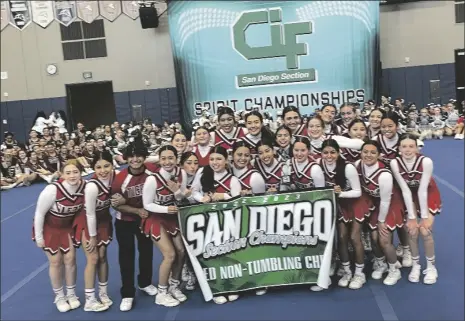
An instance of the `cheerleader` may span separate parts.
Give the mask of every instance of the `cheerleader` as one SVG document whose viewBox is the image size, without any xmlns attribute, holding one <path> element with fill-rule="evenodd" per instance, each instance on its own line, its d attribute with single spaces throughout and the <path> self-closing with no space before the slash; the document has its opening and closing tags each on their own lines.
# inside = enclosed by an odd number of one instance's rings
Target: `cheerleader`
<svg viewBox="0 0 465 321">
<path fill-rule="evenodd" d="M 307 129 L 305 125 L 306 124 L 302 124 L 302 118 L 300 112 L 298 108 L 292 106 L 288 106 L 283 109 L 282 115 L 283 125 L 287 126 L 292 132 L 292 136 L 306 136 L 307 134 Z"/>
<path fill-rule="evenodd" d="M 279 191 L 285 191 L 289 190 L 291 169 L 287 164 L 277 160 L 273 146 L 273 141 L 264 139 L 257 144 L 258 156 L 255 162 L 254 166 L 261 174 L 265 181 L 265 188 L 267 193 L 275 193 Z"/>
<path fill-rule="evenodd" d="M 187 151 L 188 146 L 187 139 L 185 134 L 181 132 L 176 132 L 172 137 L 171 141 L 171 145 L 176 149 L 178 157 L 179 157 L 177 160 L 177 164 L 179 164 L 180 158 L 183 152 Z"/>
<path fill-rule="evenodd" d="M 112 196 L 111 205 L 116 209 L 115 220 L 115 232 L 118 245 L 118 249 L 119 265 L 122 285 L 120 290 L 121 298 L 120 310 L 124 312 L 132 309 L 135 296 L 135 284 L 134 279 L 136 250 L 134 240 L 137 239 L 138 261 L 139 273 L 137 277 L 138 288 L 147 295 L 154 296 L 157 294 L 157 289 L 152 283 L 153 265 L 153 244 L 150 238 L 148 238 L 140 231 L 141 220 L 148 217 L 148 212 L 143 208 L 142 195 L 143 187 L 147 177 L 152 174 L 144 165 L 145 159 L 148 155 L 148 151 L 141 139 L 136 141 L 129 143 L 124 152 L 124 158 L 127 162 L 129 166 L 116 175 L 111 185 Z M 118 194 L 125 202 L 117 201 Z"/>
<path fill-rule="evenodd" d="M 373 140 L 362 145 L 361 160 L 356 163 L 356 167 L 359 174 L 362 188 L 365 196 L 369 196 L 369 200 L 373 205 L 369 223 L 372 233 L 372 241 L 375 258 L 372 275 L 372 279 L 381 279 L 384 273 L 389 272 L 383 283 L 386 285 L 394 285 L 401 278 L 400 265 L 397 260 L 396 251 L 392 243 L 392 233 L 397 227 L 402 228 L 404 220 L 403 215 L 404 209 L 402 197 L 399 190 L 393 183 L 393 179 L 391 173 L 382 162 L 377 159 L 380 157 L 380 148 L 378 143 Z M 363 212 L 372 205 L 367 203 L 366 208 L 360 208 Z"/>
<path fill-rule="evenodd" d="M 339 145 L 334 139 L 329 139 L 323 142 L 322 157 L 318 162 L 323 170 L 326 186 L 333 187 L 338 199 L 339 214 L 338 219 L 338 231 L 339 235 L 338 242 L 338 248 L 342 271 L 342 277 L 337 284 L 342 287 L 348 287 L 351 289 L 360 289 L 367 280 L 363 271 L 364 267 L 364 249 L 361 237 L 362 225 L 366 217 L 364 212 L 360 210 L 359 203 L 365 200 L 360 198 L 362 194 L 357 170 L 353 164 L 347 162 L 341 157 Z M 350 266 L 349 247 L 348 249 L 349 239 L 352 243 L 355 255 L 355 274 L 352 275 Z"/>
<path fill-rule="evenodd" d="M 367 137 L 368 130 L 366 124 L 360 119 L 354 119 L 348 126 L 348 136 L 353 139 L 359 139 L 365 141 Z M 347 162 L 351 163 L 355 163 L 360 157 L 360 149 L 341 148 L 341 155 Z"/>
<path fill-rule="evenodd" d="M 419 254 L 418 238 L 420 233 L 423 239 L 426 257 L 427 267 L 424 271 L 425 276 L 423 280 L 424 284 L 433 284 L 437 282 L 438 274 L 435 264 L 435 252 L 433 234 L 433 226 L 435 215 L 439 214 L 441 210 L 441 200 L 439 191 L 434 179 L 432 177 L 433 167 L 433 163 L 431 159 L 427 157 L 419 155 L 416 137 L 409 134 L 405 134 L 400 138 L 399 147 L 399 152 L 400 156 L 391 161 L 391 169 L 394 176 L 402 191 L 403 196 L 407 209 L 408 217 L 407 226 L 409 233 L 413 265 L 408 278 L 410 282 L 418 283 L 420 279 L 421 269 Z M 421 216 L 419 224 L 417 213 Z"/>
<path fill-rule="evenodd" d="M 72 228 L 74 216 L 81 210 L 84 204 L 84 191 L 85 183 L 81 178 L 81 169 L 79 163 L 75 160 L 69 160 L 63 165 L 61 179 L 57 182 L 48 185 L 39 196 L 34 217 L 33 234 L 33 239 L 38 247 L 43 249 L 46 253 L 49 263 L 49 273 L 51 284 L 55 294 L 55 303 L 59 312 L 66 312 L 72 309 L 77 309 L 80 305 L 79 300 L 75 293 L 76 275 L 76 261 L 74 244 L 72 240 L 73 236 L 73 228 Z M 66 297 L 63 288 L 62 280 L 63 276 L 62 273 L 63 269 L 66 283 L 67 293 Z"/>
<path fill-rule="evenodd" d="M 267 140 L 274 139 L 274 136 L 268 128 L 264 124 L 263 117 L 261 113 L 257 111 L 253 111 L 245 115 L 245 121 L 246 127 L 248 132 L 246 136 L 242 137 L 241 140 L 245 141 L 249 146 L 251 153 L 253 160 L 257 154 L 257 145 L 260 141 L 263 138 Z"/>
<path fill-rule="evenodd" d="M 229 199 L 240 195 L 241 191 L 241 185 L 239 179 L 231 174 L 227 169 L 228 152 L 224 147 L 219 146 L 211 148 L 209 166 L 204 167 L 197 174 L 192 187 L 192 193 L 193 197 L 197 202 L 204 203 L 216 202 Z M 223 296 L 215 296 L 212 300 L 217 304 L 223 304 L 229 301 L 231 302 L 238 299 L 239 295 L 234 294 L 227 297 Z"/>
<path fill-rule="evenodd" d="M 203 167 L 209 165 L 209 153 L 211 149 L 209 131 L 205 127 L 201 126 L 194 131 L 195 143 L 196 143 L 193 148 L 193 151 L 197 157 L 198 165 Z"/>
<path fill-rule="evenodd" d="M 275 138 L 275 153 L 277 154 L 279 162 L 280 161 L 285 162 L 291 158 L 290 152 L 291 148 L 292 138 L 292 132 L 290 128 L 285 125 L 281 125 L 281 126 L 277 128 Z"/>
<path fill-rule="evenodd" d="M 346 103 L 342 105 L 341 105 L 339 109 L 339 113 L 341 118 L 337 125 L 338 130 L 337 131 L 339 135 L 343 135 L 344 136 L 348 135 L 349 131 L 348 125 L 352 123 L 351 122 L 357 117 L 356 113 L 356 109 L 352 104 Z"/>
<path fill-rule="evenodd" d="M 337 109 L 335 105 L 333 104 L 328 104 L 324 105 L 319 114 L 324 123 L 324 131 L 323 129 L 324 134 L 333 135 L 339 134 L 338 133 L 338 128 L 333 122 L 337 113 Z"/>
<path fill-rule="evenodd" d="M 163 256 L 163 260 L 159 268 L 159 278 L 158 293 L 155 300 L 156 304 L 168 307 L 174 307 L 187 300 L 187 297 L 180 291 L 180 278 L 185 256 L 185 251 L 177 222 L 177 215 L 178 209 L 176 205 L 176 201 L 183 199 L 186 188 L 187 177 L 185 172 L 176 166 L 178 158 L 177 149 L 169 144 L 160 148 L 159 154 L 160 170 L 147 178 L 143 188 L 143 200 L 144 208 L 150 213 L 148 217 L 142 221 L 141 227 L 143 232 L 147 237 L 151 237 L 154 243 L 159 249 Z"/>
<path fill-rule="evenodd" d="M 259 172 L 251 167 L 251 157 L 250 150 L 247 144 L 243 141 L 237 141 L 233 146 L 233 165 L 232 167 L 233 175 L 238 178 L 241 184 L 241 196 L 261 194 L 265 193 L 265 182 L 263 178 Z"/>
<path fill-rule="evenodd" d="M 313 188 L 325 187 L 325 179 L 322 168 L 310 157 L 310 151 L 311 147 L 310 142 L 307 137 L 303 137 L 296 137 L 292 147 L 292 159 L 289 161 L 291 169 L 291 189 L 302 190 Z"/>
<path fill-rule="evenodd" d="M 85 191 L 85 211 L 81 212 L 76 218 L 74 223 L 75 235 L 75 240 L 78 245 L 83 244 L 83 249 L 86 256 L 87 262 L 84 272 L 84 277 L 86 302 L 84 307 L 84 311 L 91 312 L 99 312 L 107 310 L 113 303 L 107 294 L 108 272 L 107 247 L 111 241 L 113 232 L 112 223 L 112 218 L 110 213 L 111 197 L 110 187 L 114 176 L 113 161 L 111 153 L 105 149 L 102 153 L 97 153 L 92 163 L 92 167 L 95 172 L 94 177 L 88 181 Z M 95 291 L 95 276 L 97 272 L 99 283 L 99 295 L 100 301 L 96 298 Z"/>
<path fill-rule="evenodd" d="M 385 115 L 385 111 L 379 108 L 374 108 L 376 109 L 372 109 L 369 115 L 368 119 L 369 125 L 367 126 L 368 130 L 368 136 L 370 139 L 374 137 L 380 133 L 381 129 L 381 121 Z"/>
<path fill-rule="evenodd" d="M 224 106 L 218 108 L 217 113 L 218 123 L 218 127 L 215 131 L 211 132 L 211 141 L 214 146 L 221 146 L 227 150 L 231 150 L 233 145 L 236 140 L 241 138 L 245 136 L 246 132 L 244 128 L 240 127 L 236 127 L 235 116 L 233 111 L 230 107 Z"/>
</svg>

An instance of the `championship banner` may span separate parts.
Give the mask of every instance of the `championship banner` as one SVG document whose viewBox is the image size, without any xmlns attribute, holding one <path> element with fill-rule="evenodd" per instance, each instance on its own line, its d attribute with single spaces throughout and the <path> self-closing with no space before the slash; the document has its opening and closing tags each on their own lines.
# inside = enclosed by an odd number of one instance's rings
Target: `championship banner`
<svg viewBox="0 0 465 321">
<path fill-rule="evenodd" d="M 77 16 L 83 21 L 89 24 L 91 24 L 99 15 L 99 5 L 97 1 L 96 0 L 92 1 L 84 1 L 78 0 L 76 1 L 77 11 Z"/>
<path fill-rule="evenodd" d="M 177 84 L 186 124 L 202 114 L 202 107 L 206 107 L 214 115 L 218 107 L 225 104 L 236 110 L 252 111 L 254 105 L 258 105 L 260 111 L 276 115 L 277 111 L 287 106 L 298 106 L 303 114 L 312 114 L 315 108 L 327 103 L 341 104 L 348 101 L 361 102 L 372 98 L 374 90 L 374 77 L 379 20 L 379 1 L 187 1 L 173 0 L 168 3 L 168 16 L 174 56 Z"/>
<path fill-rule="evenodd" d="M 10 24 L 20 30 L 24 29 L 31 23 L 31 19 L 30 2 L 26 0 L 10 0 L 9 3 L 10 20 Z"/>
<path fill-rule="evenodd" d="M 77 15 L 76 14 L 76 2 L 74 1 L 69 1 L 65 0 L 61 1 L 60 0 L 56 0 L 54 1 L 55 7 L 55 18 L 57 21 L 65 26 L 69 26 L 72 22 L 76 20 Z"/>
<path fill-rule="evenodd" d="M 122 11 L 121 5 L 121 1 L 112 1 L 102 0 L 104 1 L 99 1 L 99 5 L 100 15 L 109 21 L 112 22 L 118 17 L 121 15 Z"/>
<path fill-rule="evenodd" d="M 31 1 L 31 9 L 33 21 L 35 23 L 43 28 L 46 28 L 54 19 L 54 12 L 53 1 Z"/>
<path fill-rule="evenodd" d="M 122 12 L 129 17 L 134 20 L 138 18 L 139 16 L 139 11 L 140 5 L 139 7 L 138 1 L 125 1 L 123 0 L 122 3 Z"/>
<path fill-rule="evenodd" d="M 211 300 L 214 295 L 237 292 L 268 287 L 302 284 L 317 284 L 326 289 L 330 283 L 330 270 L 333 242 L 335 234 L 335 197 L 332 189 L 259 196 L 242 197 L 223 202 L 179 207 L 179 222 L 184 243 L 206 302 Z"/>
<path fill-rule="evenodd" d="M 0 3 L 0 7 L 1 21 L 0 30 L 2 30 L 9 25 L 9 18 L 8 5 L 7 1 L 1 1 Z"/>
</svg>

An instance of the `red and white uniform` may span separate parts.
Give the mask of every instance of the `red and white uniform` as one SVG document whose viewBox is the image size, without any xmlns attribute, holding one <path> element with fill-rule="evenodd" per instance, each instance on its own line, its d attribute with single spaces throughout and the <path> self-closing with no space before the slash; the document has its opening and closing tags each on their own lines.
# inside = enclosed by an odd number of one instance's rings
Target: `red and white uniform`
<svg viewBox="0 0 465 321">
<path fill-rule="evenodd" d="M 261 141 L 261 134 L 255 136 L 250 134 L 248 134 L 243 137 L 239 139 L 243 141 L 249 146 L 250 152 L 253 160 L 258 154 L 257 144 Z"/>
<path fill-rule="evenodd" d="M 311 155 L 315 160 L 321 158 L 322 149 L 322 145 L 325 140 L 330 139 L 334 139 L 338 144 L 341 149 L 344 148 L 351 149 L 360 150 L 364 143 L 364 141 L 360 139 L 354 139 L 342 136 L 336 135 L 329 135 L 326 134 L 317 139 L 310 139 L 311 147 Z"/>
<path fill-rule="evenodd" d="M 221 193 L 225 194 L 225 200 L 235 197 L 240 195 L 241 189 L 241 184 L 238 178 L 234 176 L 230 173 L 225 170 L 218 173 L 214 171 L 214 191 L 211 193 Z M 192 196 L 195 201 L 200 202 L 204 195 L 204 193 L 202 189 L 201 178 L 203 174 L 203 169 L 199 169 L 192 185 Z"/>
<path fill-rule="evenodd" d="M 207 166 L 209 165 L 210 151 L 212 147 L 211 145 L 202 146 L 200 145 L 194 145 L 193 150 L 193 151 L 198 159 L 199 165 L 201 167 Z"/>
<path fill-rule="evenodd" d="M 365 219 L 367 214 L 360 210 L 362 207 L 357 203 L 367 201 L 361 198 L 362 192 L 358 173 L 354 165 L 350 164 L 346 164 L 344 171 L 345 172 L 346 182 L 344 186 L 340 186 L 342 191 L 338 196 L 339 215 L 338 220 L 347 223 L 351 223 L 354 219 L 362 223 Z M 323 170 L 326 187 L 332 187 L 336 186 L 336 164 L 328 164 L 323 160 L 321 158 L 318 162 Z"/>
<path fill-rule="evenodd" d="M 242 169 L 236 169 L 233 165 L 233 173 L 235 177 L 237 177 L 241 185 L 241 190 L 247 190 L 252 192 L 252 194 L 263 194 L 266 190 L 266 186 L 265 181 L 261 174 L 256 170 L 252 168 L 247 167 Z"/>
<path fill-rule="evenodd" d="M 400 157 L 391 161 L 391 170 L 402 192 L 407 209 L 409 219 L 415 219 L 418 215 L 422 218 L 428 218 L 429 212 L 433 215 L 440 214 L 442 205 L 440 193 L 436 183 L 432 176 L 433 168 L 433 163 L 431 159 L 422 155 L 419 155 L 409 162 Z"/>
<path fill-rule="evenodd" d="M 74 240 L 73 222 L 75 217 L 84 207 L 84 189 L 86 184 L 83 180 L 76 186 L 71 186 L 66 181 L 61 180 L 48 185 L 42 192 L 39 197 L 35 213 L 32 237 L 34 241 L 43 239 L 45 246 L 44 250 L 54 255 L 59 251 L 66 254 L 70 249 L 69 237 Z"/>
<path fill-rule="evenodd" d="M 101 180 L 97 178 L 95 174 L 88 182 L 85 189 L 85 211 L 83 211 L 78 215 L 76 217 L 73 225 L 75 230 L 75 240 L 78 245 L 82 244 L 83 234 L 88 241 L 92 237 L 97 237 L 97 246 L 99 247 L 103 245 L 106 246 L 112 241 L 113 232 L 112 217 L 110 213 L 111 201 L 111 186 L 115 175 L 114 171 L 107 180 Z"/>
<path fill-rule="evenodd" d="M 255 167 L 261 174 L 265 181 L 265 187 L 267 191 L 271 188 L 275 189 L 278 191 L 288 191 L 288 186 L 283 181 L 283 177 L 286 173 L 283 172 L 283 168 L 285 164 L 274 159 L 272 164 L 269 166 L 265 165 L 258 157 L 255 161 Z M 289 167 L 287 175 L 290 176 L 291 170 Z"/>
<path fill-rule="evenodd" d="M 147 169 L 141 173 L 136 175 L 132 174 L 130 168 L 125 168 L 118 173 L 115 177 L 112 183 L 111 188 L 111 194 L 119 194 L 123 196 L 126 201 L 125 205 L 127 205 L 136 208 L 143 208 L 142 195 L 144 185 L 147 177 L 153 173 Z M 139 221 L 141 218 L 137 215 L 116 211 L 116 219 L 126 221 Z"/>
<path fill-rule="evenodd" d="M 360 159 L 361 150 L 357 150 L 348 148 L 341 148 L 340 153 L 342 157 L 346 160 L 346 162 L 354 164 L 356 161 Z"/>
<path fill-rule="evenodd" d="M 382 162 L 389 168 L 390 164 L 391 160 L 396 158 L 398 154 L 398 146 L 399 136 L 396 134 L 393 138 L 389 139 L 380 134 L 374 137 L 373 136 L 373 140 L 378 141 L 381 148 L 381 153 L 380 157 Z"/>
<path fill-rule="evenodd" d="M 161 228 L 172 235 L 176 235 L 179 231 L 177 215 L 168 214 L 168 207 L 175 205 L 176 200 L 180 200 L 184 197 L 184 193 L 186 189 L 187 176 L 184 170 L 177 167 L 170 173 L 161 167 L 159 172 L 147 177 L 143 190 L 143 205 L 146 210 L 150 212 L 148 217 L 141 222 L 141 230 L 146 236 L 158 241 L 161 236 Z M 168 180 L 176 181 L 180 184 L 180 188 L 175 194 L 168 188 Z"/>
<path fill-rule="evenodd" d="M 308 135 L 306 124 L 301 124 L 303 125 L 299 125 L 299 126 L 293 134 L 293 137 L 300 136 L 307 137 Z"/>
<path fill-rule="evenodd" d="M 237 140 L 245 136 L 246 135 L 243 127 L 234 127 L 232 131 L 229 133 L 225 133 L 222 129 L 216 130 L 212 133 L 214 146 L 221 146 L 227 150 L 230 150 L 235 142 Z"/>
<path fill-rule="evenodd" d="M 291 173 L 291 184 L 295 185 L 297 190 L 301 190 L 315 188 L 325 187 L 325 179 L 323 171 L 319 164 L 316 162 L 311 160 L 307 160 L 303 163 L 299 163 L 292 157 L 290 161 Z"/>
<path fill-rule="evenodd" d="M 362 197 L 368 197 L 366 207 L 361 210 L 365 212 L 371 210 L 369 225 L 373 230 L 377 229 L 377 222 L 384 222 L 389 229 L 393 230 L 398 227 L 402 227 L 404 223 L 404 218 L 405 206 L 399 189 L 394 184 L 392 175 L 385 165 L 380 161 L 371 166 L 364 165 L 360 161 L 356 163 L 356 167 L 359 174 L 362 190 L 363 192 Z"/>
</svg>

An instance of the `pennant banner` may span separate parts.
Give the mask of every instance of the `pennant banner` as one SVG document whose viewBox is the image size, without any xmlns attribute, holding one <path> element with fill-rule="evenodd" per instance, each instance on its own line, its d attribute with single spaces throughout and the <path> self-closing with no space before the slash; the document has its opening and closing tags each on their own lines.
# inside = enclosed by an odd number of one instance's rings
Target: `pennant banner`
<svg viewBox="0 0 465 321">
<path fill-rule="evenodd" d="M 139 16 L 139 6 L 138 1 L 122 1 L 122 9 L 123 13 L 127 15 L 129 17 L 134 20 L 138 18 Z"/>
<path fill-rule="evenodd" d="M 53 1 L 31 1 L 31 6 L 32 18 L 33 22 L 42 27 L 43 28 L 45 28 L 54 20 L 54 16 Z"/>
<path fill-rule="evenodd" d="M 10 20 L 10 24 L 20 30 L 25 29 L 31 22 L 30 2 L 26 0 L 10 0 L 9 2 Z"/>
<path fill-rule="evenodd" d="M 332 189 L 310 191 L 260 196 L 241 197 L 222 202 L 181 206 L 178 215 L 183 240 L 205 300 L 210 301 L 213 296 L 269 287 L 302 284 L 317 284 L 324 289 L 330 285 L 330 268 L 335 231 L 336 209 L 335 195 Z"/>
<path fill-rule="evenodd" d="M 121 1 L 99 1 L 99 5 L 100 15 L 106 19 L 112 22 L 118 17 L 120 16 L 122 12 Z"/>
<path fill-rule="evenodd" d="M 9 23 L 9 19 L 8 6 L 6 1 L 1 1 L 0 5 L 1 5 L 0 9 L 1 17 L 1 25 L 0 30 L 3 30 Z"/>
<path fill-rule="evenodd" d="M 76 0 L 77 11 L 77 15 L 81 20 L 90 24 L 91 23 L 99 16 L 99 5 L 97 1 L 82 1 L 78 0 L 77 2 Z"/>
<path fill-rule="evenodd" d="M 76 18 L 77 17 L 76 12 L 76 5 L 75 1 L 55 1 L 55 18 L 57 21 L 65 26 L 69 26 Z"/>
</svg>

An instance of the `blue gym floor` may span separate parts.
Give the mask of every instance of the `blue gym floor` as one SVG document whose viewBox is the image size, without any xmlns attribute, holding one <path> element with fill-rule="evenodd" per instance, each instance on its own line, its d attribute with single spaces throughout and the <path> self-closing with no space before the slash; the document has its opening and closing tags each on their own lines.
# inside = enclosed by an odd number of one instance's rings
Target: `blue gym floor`
<svg viewBox="0 0 465 321">
<path fill-rule="evenodd" d="M 328 291 L 317 293 L 309 292 L 308 287 L 288 288 L 271 291 L 266 295 L 259 297 L 251 295 L 245 296 L 235 302 L 222 305 L 204 302 L 200 291 L 190 292 L 188 301 L 175 308 L 166 308 L 155 305 L 152 298 L 138 293 L 133 311 L 119 312 L 119 295 L 120 279 L 117 258 L 117 243 L 111 244 L 109 248 L 110 277 L 109 292 L 115 303 L 108 311 L 101 313 L 84 312 L 82 308 L 66 313 L 59 313 L 53 303 L 53 294 L 49 281 L 46 256 L 31 240 L 31 228 L 36 199 L 45 185 L 41 184 L 1 192 L 1 320 L 197 320 L 464 320 L 464 142 L 446 138 L 443 141 L 427 141 L 423 152 L 434 160 L 436 180 L 442 194 L 443 210 L 435 224 L 436 260 L 439 273 L 438 283 L 431 286 L 409 283 L 407 279 L 408 270 L 402 269 L 403 279 L 393 287 L 384 286 L 381 281 L 369 280 L 363 288 L 357 291 L 333 287 Z M 83 304 L 83 270 L 86 262 L 83 253 L 78 250 L 78 273 L 77 292 Z M 154 268 L 158 266 L 161 258 L 159 251 L 155 250 Z M 158 273 L 154 270 L 154 285 L 157 281 Z"/>
</svg>

